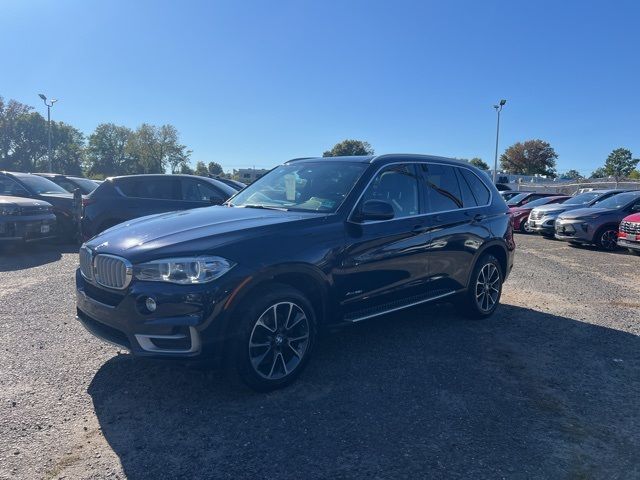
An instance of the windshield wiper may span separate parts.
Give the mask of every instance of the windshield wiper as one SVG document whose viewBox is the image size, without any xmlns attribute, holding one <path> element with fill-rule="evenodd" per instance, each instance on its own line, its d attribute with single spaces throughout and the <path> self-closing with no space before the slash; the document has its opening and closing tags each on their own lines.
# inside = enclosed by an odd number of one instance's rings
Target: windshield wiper
<svg viewBox="0 0 640 480">
<path fill-rule="evenodd" d="M 283 207 L 271 206 L 262 205 L 256 204 L 246 204 L 240 206 L 246 208 L 265 209 L 272 210 L 285 211 L 289 211 L 289 209 Z"/>
</svg>

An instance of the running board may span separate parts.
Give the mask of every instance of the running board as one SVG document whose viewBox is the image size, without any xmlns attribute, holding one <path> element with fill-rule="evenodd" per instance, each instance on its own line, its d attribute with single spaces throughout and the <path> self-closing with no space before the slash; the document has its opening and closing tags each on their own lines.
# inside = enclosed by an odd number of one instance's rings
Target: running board
<svg viewBox="0 0 640 480">
<path fill-rule="evenodd" d="M 421 304 L 433 301 L 452 295 L 457 292 L 451 290 L 439 290 L 426 293 L 428 294 L 419 295 L 369 308 L 353 312 L 345 315 L 344 320 L 353 323 L 394 312 Z"/>
</svg>

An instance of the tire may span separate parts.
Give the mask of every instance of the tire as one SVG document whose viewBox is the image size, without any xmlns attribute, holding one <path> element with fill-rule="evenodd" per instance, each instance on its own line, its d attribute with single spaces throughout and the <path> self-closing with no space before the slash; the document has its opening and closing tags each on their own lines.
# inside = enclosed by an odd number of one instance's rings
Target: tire
<svg viewBox="0 0 640 480">
<path fill-rule="evenodd" d="M 640 256 L 640 250 L 639 250 L 628 248 L 628 251 L 632 254 L 638 256 Z"/>
<path fill-rule="evenodd" d="M 227 362 L 228 370 L 234 380 L 238 379 L 255 391 L 264 392 L 284 387 L 294 381 L 307 365 L 315 343 L 317 331 L 315 311 L 311 303 L 300 291 L 283 284 L 273 283 L 252 293 L 250 304 L 238 310 L 234 320 L 238 323 Z"/>
<path fill-rule="evenodd" d="M 528 218 L 526 218 L 521 222 L 520 227 L 520 232 L 526 234 L 530 234 L 534 233 L 532 229 L 529 227 L 528 226 Z"/>
<path fill-rule="evenodd" d="M 614 226 L 606 226 L 599 229 L 596 233 L 594 237 L 594 243 L 601 249 L 608 251 L 613 251 L 618 248 L 617 243 L 617 235 L 618 229 Z"/>
<path fill-rule="evenodd" d="M 475 266 L 470 279 L 469 284 L 462 303 L 463 312 L 470 318 L 482 319 L 490 317 L 498 307 L 502 291 L 503 275 L 500 264 L 496 258 L 489 254 L 483 254 Z"/>
</svg>

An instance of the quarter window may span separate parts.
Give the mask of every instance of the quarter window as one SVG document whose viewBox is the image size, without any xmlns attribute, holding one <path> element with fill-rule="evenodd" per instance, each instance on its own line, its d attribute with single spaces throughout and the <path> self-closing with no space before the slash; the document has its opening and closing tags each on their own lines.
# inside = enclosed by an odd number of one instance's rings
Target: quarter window
<svg viewBox="0 0 640 480">
<path fill-rule="evenodd" d="M 422 164 L 423 176 L 428 203 L 429 213 L 444 211 L 455 210 L 463 207 L 462 195 L 454 167 L 448 165 L 432 164 Z"/>
<path fill-rule="evenodd" d="M 153 199 L 174 200 L 178 198 L 175 189 L 176 185 L 172 178 L 162 178 L 141 177 L 133 179 L 127 179 L 119 182 L 117 186 L 123 194 L 129 197 Z"/>
<path fill-rule="evenodd" d="M 419 214 L 418 186 L 418 182 L 413 165 L 392 165 L 379 172 L 368 187 L 363 196 L 361 202 L 363 203 L 368 200 L 379 200 L 387 202 L 392 206 L 395 214 L 393 218 L 400 218 Z"/>
<path fill-rule="evenodd" d="M 461 168 L 457 170 L 462 174 L 461 176 L 463 180 L 461 184 L 468 187 L 472 193 L 477 205 L 482 206 L 489 204 L 490 193 L 485 184 L 471 171 L 465 168 Z"/>
</svg>

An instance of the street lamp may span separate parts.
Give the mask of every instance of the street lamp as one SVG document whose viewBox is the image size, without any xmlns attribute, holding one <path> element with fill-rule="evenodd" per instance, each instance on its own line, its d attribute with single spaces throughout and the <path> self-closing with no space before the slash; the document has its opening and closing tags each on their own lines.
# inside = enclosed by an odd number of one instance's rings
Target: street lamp
<svg viewBox="0 0 640 480">
<path fill-rule="evenodd" d="M 496 137 L 495 154 L 494 163 L 493 180 L 494 185 L 497 180 L 498 156 L 499 131 L 500 125 L 500 113 L 503 107 L 506 103 L 506 99 L 501 99 L 499 104 L 493 106 L 497 113 L 497 124 Z"/>
<path fill-rule="evenodd" d="M 47 149 L 48 169 L 52 174 L 51 146 L 51 118 L 50 111 L 53 106 L 57 101 L 57 99 L 52 99 L 47 103 L 47 98 L 44 94 L 40 93 L 39 96 L 47 107 L 47 121 L 48 125 L 47 129 L 48 133 L 48 145 Z"/>
</svg>

